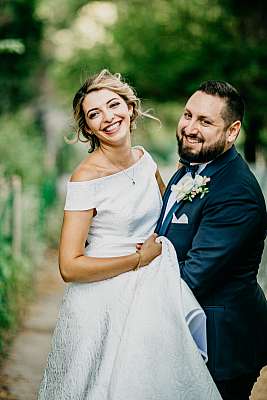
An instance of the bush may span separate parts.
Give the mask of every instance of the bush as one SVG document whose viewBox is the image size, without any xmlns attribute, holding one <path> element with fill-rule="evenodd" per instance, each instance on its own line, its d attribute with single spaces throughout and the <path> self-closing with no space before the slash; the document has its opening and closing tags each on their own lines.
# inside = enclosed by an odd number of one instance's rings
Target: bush
<svg viewBox="0 0 267 400">
<path fill-rule="evenodd" d="M 33 293 L 32 284 L 35 269 L 39 266 L 43 256 L 43 250 L 47 246 L 46 231 L 46 224 L 47 216 L 56 200 L 56 171 L 47 172 L 44 164 L 45 154 L 44 140 L 38 127 L 34 120 L 33 112 L 28 109 L 12 114 L 0 116 L 0 154 L 4 156 L 0 160 L 0 177 L 3 184 L 0 189 L 0 215 L 1 219 L 0 234 L 0 245 L 1 249 L 0 258 L 0 355 L 4 354 L 6 347 L 20 323 L 22 313 L 27 302 Z M 21 204 L 22 212 L 21 246 L 22 248 L 21 255 L 15 257 L 12 253 L 13 229 L 12 231 L 13 209 L 12 196 L 7 197 L 12 175 L 20 176 L 22 180 L 22 200 Z"/>
<path fill-rule="evenodd" d="M 0 265 L 0 354 L 5 353 L 6 346 L 9 342 L 21 318 L 25 306 L 31 295 L 32 265 L 27 258 L 23 257 L 16 259 L 13 258 L 11 253 L 10 246 L 1 244 Z"/>
<path fill-rule="evenodd" d="M 22 177 L 23 183 L 25 185 L 30 185 L 39 184 L 44 173 L 44 150 L 43 141 L 37 126 L 33 121 L 33 116 L 31 110 L 24 110 L 16 114 L 3 115 L 0 119 L 0 154 L 2 155 L 0 162 L 2 173 L 6 176 L 18 175 Z"/>
</svg>

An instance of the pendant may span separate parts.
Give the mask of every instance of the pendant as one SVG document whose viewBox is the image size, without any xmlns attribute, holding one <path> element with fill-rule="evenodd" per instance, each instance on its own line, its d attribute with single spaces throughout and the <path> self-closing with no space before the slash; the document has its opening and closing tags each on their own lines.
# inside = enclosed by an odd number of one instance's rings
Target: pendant
<svg viewBox="0 0 267 400">
<path fill-rule="evenodd" d="M 137 183 L 133 180 L 132 179 L 132 184 L 135 185 Z"/>
</svg>

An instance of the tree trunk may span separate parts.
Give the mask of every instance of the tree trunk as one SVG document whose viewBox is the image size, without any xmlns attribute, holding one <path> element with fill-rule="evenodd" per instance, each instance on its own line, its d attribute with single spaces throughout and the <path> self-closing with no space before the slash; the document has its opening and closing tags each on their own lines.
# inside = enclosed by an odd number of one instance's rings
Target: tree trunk
<svg viewBox="0 0 267 400">
<path fill-rule="evenodd" d="M 256 117 L 247 122 L 246 127 L 245 135 L 244 150 L 244 156 L 248 163 L 255 163 L 256 161 L 256 152 L 259 140 L 259 137 L 260 131 L 262 127 L 261 121 Z"/>
</svg>

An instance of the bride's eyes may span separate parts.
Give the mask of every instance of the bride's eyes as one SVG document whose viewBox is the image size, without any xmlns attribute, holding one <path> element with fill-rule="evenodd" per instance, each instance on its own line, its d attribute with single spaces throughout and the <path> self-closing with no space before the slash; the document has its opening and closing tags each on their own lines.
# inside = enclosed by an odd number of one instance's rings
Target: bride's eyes
<svg viewBox="0 0 267 400">
<path fill-rule="evenodd" d="M 115 101 L 111 103 L 110 104 L 110 108 L 114 108 L 120 105 L 120 102 L 119 101 Z"/>
<path fill-rule="evenodd" d="M 92 112 L 94 113 L 90 113 L 88 117 L 90 118 L 88 119 L 93 119 L 97 117 L 99 114 L 98 112 Z"/>
<path fill-rule="evenodd" d="M 95 111 L 91 113 L 88 114 L 88 118 L 91 119 L 97 118 L 100 114 L 101 110 L 99 111 Z M 110 103 L 109 103 L 108 107 L 111 108 L 115 108 L 121 105 L 120 101 L 114 101 Z"/>
</svg>

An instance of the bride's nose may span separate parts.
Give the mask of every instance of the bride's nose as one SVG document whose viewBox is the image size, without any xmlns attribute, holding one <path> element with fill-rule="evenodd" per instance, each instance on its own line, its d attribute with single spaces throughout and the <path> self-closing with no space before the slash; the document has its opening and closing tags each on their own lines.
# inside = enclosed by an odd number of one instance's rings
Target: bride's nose
<svg viewBox="0 0 267 400">
<path fill-rule="evenodd" d="M 107 108 L 107 110 L 106 108 L 103 112 L 103 118 L 104 122 L 111 122 L 113 120 L 114 116 L 114 114 L 112 110 Z"/>
</svg>

